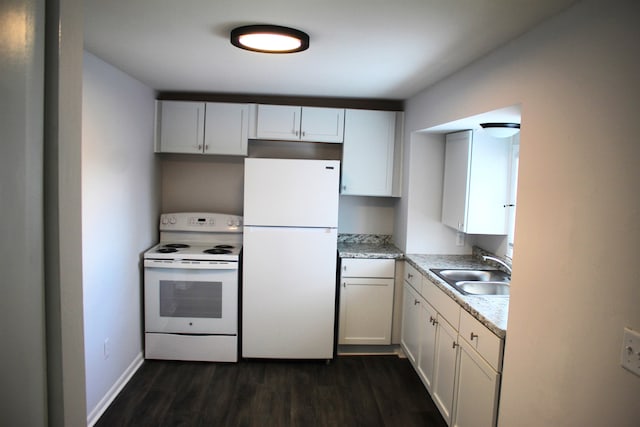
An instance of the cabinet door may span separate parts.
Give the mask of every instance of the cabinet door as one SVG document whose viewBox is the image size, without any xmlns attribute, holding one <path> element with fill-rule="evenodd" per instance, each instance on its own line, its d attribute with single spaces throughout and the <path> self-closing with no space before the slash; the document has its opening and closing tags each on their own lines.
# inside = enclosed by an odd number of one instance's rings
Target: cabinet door
<svg viewBox="0 0 640 427">
<path fill-rule="evenodd" d="M 502 370 L 502 362 L 504 341 L 484 326 L 467 311 L 462 309 L 460 319 L 459 336 L 463 338 L 493 369 L 499 372 Z"/>
<path fill-rule="evenodd" d="M 417 366 L 417 370 L 427 389 L 431 392 L 433 383 L 437 332 L 437 313 L 430 304 L 425 302 L 421 304 L 420 314 L 419 339 L 419 356 Z"/>
<path fill-rule="evenodd" d="M 345 124 L 343 150 L 343 167 L 341 187 L 341 194 L 348 195 L 391 196 L 393 191 L 395 130 L 396 122 L 396 112 L 382 111 L 356 110 L 347 109 L 345 113 Z"/>
<path fill-rule="evenodd" d="M 473 136 L 471 152 L 471 162 L 467 208 L 466 232 L 470 234 L 487 234 L 506 235 L 508 231 L 508 211 L 507 206 L 509 198 L 510 152 L 511 138 L 495 138 L 482 131 L 476 131 Z"/>
<path fill-rule="evenodd" d="M 455 387 L 457 358 L 458 354 L 457 331 L 440 316 L 438 316 L 438 321 L 434 368 L 435 372 L 432 396 L 441 413 L 450 426 L 453 410 Z"/>
<path fill-rule="evenodd" d="M 300 135 L 301 107 L 297 106 L 263 105 L 258 105 L 257 118 L 257 139 L 264 139 L 289 140 L 300 140 Z"/>
<path fill-rule="evenodd" d="M 445 165 L 443 191 L 442 223 L 467 234 L 483 234 L 500 235 L 507 234 L 507 213 L 510 138 L 494 138 L 481 131 L 464 131 L 446 135 Z"/>
<path fill-rule="evenodd" d="M 334 143 L 339 143 L 343 142 L 344 134 L 344 119 L 345 109 L 312 107 L 302 107 L 300 140 L 307 141 Z"/>
<path fill-rule="evenodd" d="M 204 138 L 205 104 L 201 102 L 167 101 L 157 101 L 156 106 L 156 143 L 155 152 L 178 153 L 199 153 L 203 152 Z"/>
<path fill-rule="evenodd" d="M 244 104 L 220 103 L 206 103 L 206 109 L 204 153 L 209 154 L 232 155 L 247 155 L 248 133 L 248 105 Z"/>
<path fill-rule="evenodd" d="M 461 339 L 460 344 L 460 356 L 456 404 L 453 426 L 466 427 L 491 427 L 496 425 L 497 419 L 497 409 L 500 375 L 478 355 L 470 345 Z"/>
<path fill-rule="evenodd" d="M 356 278 L 343 278 L 340 291 L 339 344 L 349 344 L 388 345 L 391 341 L 391 331 L 394 279 Z"/>
<path fill-rule="evenodd" d="M 467 195 L 469 180 L 469 172 L 471 156 L 471 143 L 472 133 L 470 130 L 446 135 L 444 176 L 443 191 L 442 222 L 447 225 L 459 231 L 466 231 L 466 221 Z"/>
<path fill-rule="evenodd" d="M 415 366 L 417 360 L 419 355 L 419 319 L 420 313 L 419 306 L 421 303 L 421 299 L 418 294 L 406 281 L 403 288 L 403 310 L 402 317 L 401 344 L 410 362 Z"/>
<path fill-rule="evenodd" d="M 342 277 L 355 277 L 364 278 L 368 277 L 375 278 L 395 278 L 395 259 L 361 259 L 343 258 L 341 261 L 341 273 Z"/>
</svg>

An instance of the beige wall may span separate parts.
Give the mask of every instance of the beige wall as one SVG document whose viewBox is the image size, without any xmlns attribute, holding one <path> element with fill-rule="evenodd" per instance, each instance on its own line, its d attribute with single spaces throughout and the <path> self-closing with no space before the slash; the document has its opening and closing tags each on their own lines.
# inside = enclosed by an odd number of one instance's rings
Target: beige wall
<svg viewBox="0 0 640 427">
<path fill-rule="evenodd" d="M 199 211 L 216 212 L 243 215 L 243 189 L 244 157 L 191 155 L 179 155 L 161 154 L 162 170 L 162 212 Z M 340 201 L 339 224 L 339 233 L 376 234 L 393 234 L 394 207 L 396 202 L 395 198 L 341 196 Z M 249 157 L 304 158 L 341 159 L 341 148 L 339 144 L 326 144 L 274 141 L 251 141 L 249 143 Z"/>
<path fill-rule="evenodd" d="M 499 418 L 500 426 L 633 426 L 640 417 L 640 379 L 619 366 L 623 327 L 640 330 L 640 289 L 637 271 L 637 246 L 640 239 L 640 201 L 637 185 L 640 181 L 640 153 L 638 112 L 640 108 L 640 63 L 636 55 L 640 29 L 636 22 L 640 12 L 640 3 L 633 0 L 586 0 L 513 42 L 409 100 L 406 105 L 407 145 L 414 131 L 506 106 L 522 104 L 522 122 L 515 258 Z M 414 187 L 402 201 L 396 226 L 406 242 L 417 235 L 429 240 L 429 234 L 421 234 L 419 209 L 429 210 L 431 201 L 412 202 Z M 437 167 L 442 160 L 424 157 L 420 167 Z M 407 171 L 405 184 L 411 185 L 417 159 L 412 158 L 411 170 Z"/>
</svg>

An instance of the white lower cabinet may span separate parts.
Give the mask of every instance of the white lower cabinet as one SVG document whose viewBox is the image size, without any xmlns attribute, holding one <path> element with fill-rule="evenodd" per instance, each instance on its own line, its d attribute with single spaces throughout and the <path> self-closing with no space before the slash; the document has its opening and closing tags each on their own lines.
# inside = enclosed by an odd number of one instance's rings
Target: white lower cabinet
<svg viewBox="0 0 640 427">
<path fill-rule="evenodd" d="M 338 344 L 357 345 L 389 345 L 391 341 L 395 264 L 395 259 L 348 259 L 342 259 L 339 311 L 339 323 Z"/>
<path fill-rule="evenodd" d="M 420 313 L 418 337 L 419 343 L 418 343 L 420 350 L 418 360 L 416 364 L 416 369 L 427 389 L 431 392 L 435 375 L 434 368 L 438 321 L 437 318 L 437 313 L 433 307 L 424 300 L 420 307 Z"/>
<path fill-rule="evenodd" d="M 456 406 L 454 420 L 454 425 L 461 427 L 490 426 L 496 426 L 497 408 L 500 379 L 500 374 L 496 371 L 464 340 L 460 340 L 460 355 L 458 367 L 458 378 Z"/>
<path fill-rule="evenodd" d="M 504 341 L 494 334 L 428 279 L 422 276 L 422 286 L 419 292 L 409 284 L 409 273 L 415 287 L 417 271 L 406 262 L 403 304 L 402 347 L 437 406 L 449 426 L 491 427 L 496 425 Z"/>
<path fill-rule="evenodd" d="M 401 341 L 401 345 L 406 355 L 414 366 L 419 357 L 420 318 L 420 305 L 422 298 L 412 286 L 405 280 L 403 290 L 403 307 L 402 318 Z"/>
<path fill-rule="evenodd" d="M 456 373 L 458 349 L 457 338 L 457 331 L 443 318 L 439 316 L 438 323 L 438 329 L 435 347 L 435 353 L 434 368 L 435 374 L 434 383 L 432 389 L 432 396 L 434 401 L 438 407 L 446 422 L 451 425 L 453 411 L 455 398 Z"/>
</svg>

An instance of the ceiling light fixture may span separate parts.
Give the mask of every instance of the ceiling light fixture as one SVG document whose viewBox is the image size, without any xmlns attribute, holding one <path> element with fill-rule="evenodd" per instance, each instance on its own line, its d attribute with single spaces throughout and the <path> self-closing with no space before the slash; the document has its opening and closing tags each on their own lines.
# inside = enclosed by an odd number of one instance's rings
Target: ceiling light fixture
<svg viewBox="0 0 640 427">
<path fill-rule="evenodd" d="M 500 138 L 504 138 L 513 136 L 520 131 L 520 124 L 516 123 L 481 123 L 480 126 L 488 133 L 492 136 Z"/>
<path fill-rule="evenodd" d="M 304 32 L 291 28 L 272 25 L 250 25 L 236 28 L 231 31 L 230 38 L 230 42 L 235 46 L 239 48 L 257 52 L 270 53 L 293 53 L 306 50 L 309 46 L 309 36 Z"/>
</svg>

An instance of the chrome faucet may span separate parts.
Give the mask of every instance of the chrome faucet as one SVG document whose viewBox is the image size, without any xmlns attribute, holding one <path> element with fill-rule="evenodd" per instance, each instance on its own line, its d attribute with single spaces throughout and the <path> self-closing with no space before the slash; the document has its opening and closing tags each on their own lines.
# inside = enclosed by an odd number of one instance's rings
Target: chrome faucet
<svg viewBox="0 0 640 427">
<path fill-rule="evenodd" d="M 489 256 L 482 256 L 483 261 L 489 261 L 487 260 L 493 261 L 499 264 L 504 267 L 507 271 L 509 276 L 513 275 L 512 274 L 512 269 L 507 263 L 500 259 L 495 257 Z"/>
</svg>

